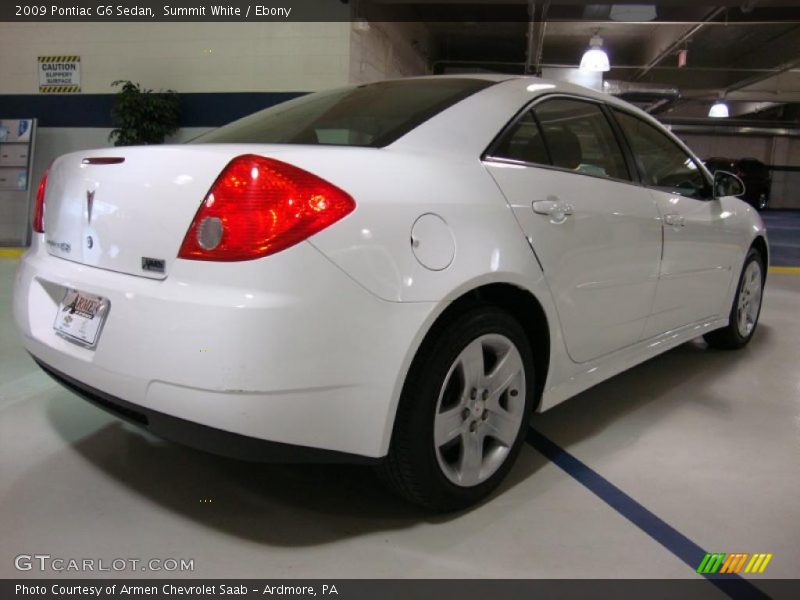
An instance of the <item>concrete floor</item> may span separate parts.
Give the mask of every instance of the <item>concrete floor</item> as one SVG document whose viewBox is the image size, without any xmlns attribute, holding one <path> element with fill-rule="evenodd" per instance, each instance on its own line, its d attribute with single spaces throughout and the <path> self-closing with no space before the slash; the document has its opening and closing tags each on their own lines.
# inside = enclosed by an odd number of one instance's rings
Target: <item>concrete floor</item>
<svg viewBox="0 0 800 600">
<path fill-rule="evenodd" d="M 0 261 L 0 577 L 39 576 L 14 571 L 13 557 L 21 553 L 44 553 L 63 558 L 193 558 L 193 577 L 623 577 L 680 578 L 698 577 L 664 541 L 592 492 L 528 444 L 499 496 L 466 514 L 431 518 L 392 498 L 363 468 L 253 465 L 208 455 L 154 439 L 116 420 L 51 382 L 21 350 L 10 320 L 10 296 L 15 260 Z M 800 335 L 800 274 L 773 274 L 769 277 L 759 331 L 750 346 L 739 352 L 710 351 L 698 343 L 687 344 L 600 385 L 533 419 L 533 427 L 672 527 L 673 532 L 712 552 L 769 552 L 775 554 L 765 574 L 752 577 L 797 577 L 800 563 Z M 124 571 L 123 576 L 155 575 Z"/>
</svg>

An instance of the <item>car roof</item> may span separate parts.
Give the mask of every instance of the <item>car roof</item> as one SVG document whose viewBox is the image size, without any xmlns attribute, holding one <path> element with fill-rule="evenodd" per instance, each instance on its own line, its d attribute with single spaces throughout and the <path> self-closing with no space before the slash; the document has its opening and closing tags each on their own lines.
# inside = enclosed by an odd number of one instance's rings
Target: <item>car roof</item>
<svg viewBox="0 0 800 600">
<path fill-rule="evenodd" d="M 531 76 L 507 75 L 476 73 L 424 76 L 403 79 L 455 78 L 484 80 L 494 83 L 439 113 L 398 140 L 390 146 L 432 152 L 458 154 L 480 154 L 515 114 L 537 97 L 555 94 L 562 94 L 596 100 L 632 113 L 662 130 L 666 129 L 655 118 L 638 108 L 612 95 L 567 82 Z M 682 147 L 687 148 L 680 140 L 674 138 Z"/>
<path fill-rule="evenodd" d="M 629 107 L 633 106 L 609 94 L 586 87 L 565 81 L 528 75 L 499 74 L 491 73 L 457 73 L 451 74 L 417 76 L 391 79 L 385 81 L 398 81 L 440 79 L 470 79 L 493 82 L 533 93 L 532 98 L 538 93 L 563 93 L 581 95 Z M 530 89 L 535 86 L 539 89 Z"/>
<path fill-rule="evenodd" d="M 615 98 L 608 94 L 583 86 L 564 81 L 528 75 L 498 74 L 491 73 L 455 73 L 451 74 L 430 75 L 396 78 L 373 82 L 380 83 L 384 81 L 398 81 L 444 79 L 471 79 L 499 83 L 505 83 L 512 86 L 523 88 L 534 85 L 547 86 L 542 88 L 542 92 L 556 91 L 586 95 L 598 98 L 606 99 Z"/>
</svg>

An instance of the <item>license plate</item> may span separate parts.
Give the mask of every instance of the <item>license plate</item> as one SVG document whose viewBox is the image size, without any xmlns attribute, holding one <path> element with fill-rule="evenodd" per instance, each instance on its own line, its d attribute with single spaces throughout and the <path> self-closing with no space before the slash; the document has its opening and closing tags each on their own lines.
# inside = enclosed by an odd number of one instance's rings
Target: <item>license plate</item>
<svg viewBox="0 0 800 600">
<path fill-rule="evenodd" d="M 109 308 L 109 303 L 107 299 L 72 289 L 68 289 L 59 305 L 54 325 L 54 329 L 60 334 L 70 340 L 89 347 L 94 347 L 97 342 Z"/>
</svg>

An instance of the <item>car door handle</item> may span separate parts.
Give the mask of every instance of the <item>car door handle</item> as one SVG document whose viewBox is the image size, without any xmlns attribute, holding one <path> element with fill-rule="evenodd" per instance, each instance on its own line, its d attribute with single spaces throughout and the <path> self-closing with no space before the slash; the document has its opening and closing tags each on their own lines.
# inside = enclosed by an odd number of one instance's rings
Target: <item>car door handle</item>
<svg viewBox="0 0 800 600">
<path fill-rule="evenodd" d="M 561 222 L 565 220 L 567 216 L 572 215 L 574 211 L 573 205 L 567 202 L 562 201 L 552 196 L 545 200 L 533 201 L 532 208 L 535 213 L 550 216 L 553 222 Z"/>
<path fill-rule="evenodd" d="M 674 213 L 664 215 L 664 223 L 671 226 L 676 227 L 681 227 L 685 226 L 685 219 L 681 214 Z"/>
</svg>

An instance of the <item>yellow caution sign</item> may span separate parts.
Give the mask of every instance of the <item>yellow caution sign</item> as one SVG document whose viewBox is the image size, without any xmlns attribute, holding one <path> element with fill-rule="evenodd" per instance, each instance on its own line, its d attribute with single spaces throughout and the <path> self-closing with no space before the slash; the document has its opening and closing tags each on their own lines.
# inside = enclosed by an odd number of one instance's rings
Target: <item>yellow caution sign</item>
<svg viewBox="0 0 800 600">
<path fill-rule="evenodd" d="M 81 91 L 81 57 L 76 55 L 51 55 L 51 56 L 38 56 L 39 93 L 73 93 Z"/>
</svg>

